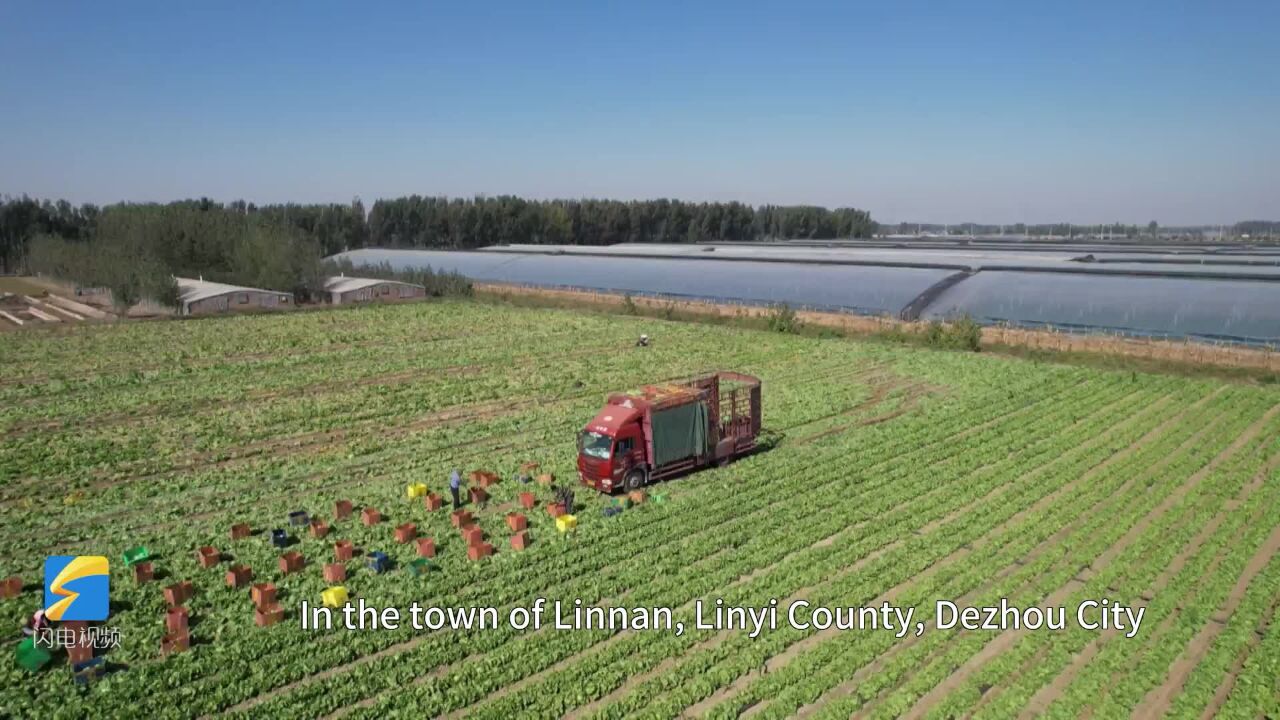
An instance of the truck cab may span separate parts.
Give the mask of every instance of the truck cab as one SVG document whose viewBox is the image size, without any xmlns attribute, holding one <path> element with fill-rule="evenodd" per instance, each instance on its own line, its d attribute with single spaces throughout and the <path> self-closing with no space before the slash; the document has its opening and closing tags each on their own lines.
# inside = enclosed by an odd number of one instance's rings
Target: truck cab
<svg viewBox="0 0 1280 720">
<path fill-rule="evenodd" d="M 602 492 L 610 493 L 618 489 L 636 490 L 647 482 L 647 468 L 644 462 L 644 455 L 640 412 L 632 408 L 606 406 L 578 435 L 578 470 L 582 483 Z"/>
</svg>

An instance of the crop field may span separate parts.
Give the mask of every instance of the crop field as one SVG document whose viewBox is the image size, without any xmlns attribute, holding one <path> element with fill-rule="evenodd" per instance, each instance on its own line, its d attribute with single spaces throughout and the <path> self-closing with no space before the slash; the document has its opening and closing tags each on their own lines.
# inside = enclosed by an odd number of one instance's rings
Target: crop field
<svg viewBox="0 0 1280 720">
<path fill-rule="evenodd" d="M 654 320 L 462 302 L 11 332 L 0 343 L 0 578 L 19 574 L 26 585 L 17 598 L 0 599 L 0 619 L 15 646 L 18 628 L 41 604 L 41 570 L 46 554 L 106 555 L 111 561 L 111 625 L 121 629 L 121 646 L 105 653 L 110 672 L 89 687 L 76 687 L 64 656 L 36 676 L 6 660 L 0 673 L 0 715 L 11 717 L 156 717 L 228 715 L 247 718 L 776 717 L 1276 717 L 1280 712 L 1280 391 L 1273 387 L 1046 364 L 997 357 Z M 561 535 L 544 509 L 550 490 L 511 479 L 521 462 L 534 461 L 561 480 L 575 480 L 575 435 L 610 392 L 720 368 L 761 376 L 770 449 L 649 489 L 662 495 L 605 518 L 608 499 L 578 487 L 578 530 Z M 801 600 L 828 608 L 896 604 L 930 625 L 922 634 L 779 627 L 753 637 L 739 630 L 664 632 L 490 628 L 467 631 L 300 629 L 298 605 L 319 605 L 335 539 L 389 555 L 397 567 L 377 575 L 353 559 L 344 584 L 355 598 L 380 607 L 487 605 L 507 609 L 542 597 L 602 606 L 669 606 L 689 624 L 695 600 L 757 606 Z M 935 601 L 991 606 L 1003 598 L 1021 607 L 1067 606 L 1102 597 L 1146 609 L 1140 630 L 945 630 L 933 628 Z M 473 562 L 449 518 L 446 481 L 452 467 L 498 473 L 488 506 L 470 508 L 497 552 Z M 300 508 L 331 523 L 327 539 L 291 529 L 304 569 L 283 575 L 267 533 Z M 228 588 L 223 576 L 233 563 L 276 585 L 286 615 L 280 624 L 258 628 L 247 589 Z M 162 656 L 167 584 L 190 580 L 190 649 Z M 408 521 L 436 543 L 435 569 L 419 576 L 406 571 L 415 547 L 393 542 L 393 528 Z M 504 517 L 531 488 L 540 506 L 527 512 L 531 545 L 514 551 Z M 120 554 L 140 544 L 150 549 L 156 579 L 138 584 Z M 406 498 L 406 485 L 420 482 L 447 499 L 441 511 Z M 216 547 L 222 562 L 203 569 L 194 551 Z M 365 506 L 381 511 L 382 521 L 367 527 L 356 518 Z M 339 499 L 357 508 L 350 520 L 333 518 Z M 228 529 L 245 522 L 256 534 L 232 541 Z M 649 348 L 632 347 L 642 331 L 654 339 Z"/>
</svg>

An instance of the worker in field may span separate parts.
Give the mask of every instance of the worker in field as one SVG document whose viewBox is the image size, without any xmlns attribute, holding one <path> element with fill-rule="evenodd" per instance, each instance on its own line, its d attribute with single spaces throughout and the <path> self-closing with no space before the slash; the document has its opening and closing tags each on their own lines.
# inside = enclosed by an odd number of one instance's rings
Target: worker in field
<svg viewBox="0 0 1280 720">
<path fill-rule="evenodd" d="M 451 473 L 449 483 L 450 490 L 453 502 L 454 510 L 461 509 L 460 490 L 463 481 L 459 469 L 454 468 Z"/>
<path fill-rule="evenodd" d="M 574 508 L 574 494 L 572 489 L 567 486 L 553 486 L 552 490 L 556 503 L 561 505 L 566 513 L 572 513 Z"/>
<path fill-rule="evenodd" d="M 44 610 L 42 609 L 37 611 L 27 620 L 26 624 L 23 628 L 23 634 L 30 637 L 39 637 L 42 632 L 48 628 L 48 621 Z"/>
</svg>

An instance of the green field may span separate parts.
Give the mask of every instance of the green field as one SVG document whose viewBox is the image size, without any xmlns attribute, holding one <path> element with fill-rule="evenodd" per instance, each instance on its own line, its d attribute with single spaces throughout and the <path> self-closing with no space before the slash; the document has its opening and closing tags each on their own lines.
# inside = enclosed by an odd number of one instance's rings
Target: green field
<svg viewBox="0 0 1280 720">
<path fill-rule="evenodd" d="M 1280 391 L 1264 387 L 646 319 L 453 302 L 378 308 L 13 332 L 0 341 L 0 576 L 20 574 L 27 586 L 17 599 L 0 600 L 0 619 L 13 634 L 41 602 L 41 567 L 47 554 L 102 554 L 112 559 L 112 617 L 124 643 L 104 656 L 115 670 L 89 688 L 76 689 L 62 656 L 37 676 L 6 662 L 0 674 L 0 715 L 34 717 L 172 717 L 227 712 L 245 717 L 757 717 L 959 717 L 1276 716 L 1280 711 Z M 796 630 L 784 625 L 753 639 L 741 631 L 632 632 L 532 630 L 305 632 L 298 627 L 298 603 L 319 604 L 336 538 L 391 555 L 399 567 L 377 576 L 353 560 L 344 586 L 373 606 L 529 605 L 536 596 L 616 606 L 666 606 L 690 624 L 695 599 L 754 606 L 803 599 L 815 606 L 899 605 L 932 625 L 934 602 L 1074 607 L 1087 598 L 1105 598 L 1146 608 L 1140 631 L 950 631 L 933 628 L 900 639 L 881 631 Z M 764 380 L 764 424 L 775 444 L 769 451 L 652 488 L 666 497 L 603 518 L 607 499 L 579 489 L 578 531 L 562 536 L 541 507 L 528 513 L 532 546 L 512 551 L 504 516 L 521 489 L 510 477 L 522 461 L 536 461 L 563 480 L 574 478 L 575 434 L 611 391 L 715 369 L 751 372 Z M 450 467 L 495 470 L 503 479 L 478 517 L 497 554 L 472 562 L 446 514 L 405 498 L 405 485 L 421 481 L 443 496 Z M 326 540 L 295 532 L 306 569 L 284 576 L 265 533 L 232 542 L 229 527 L 243 521 L 259 532 L 284 526 L 297 508 L 332 521 Z M 247 590 L 226 588 L 223 574 L 234 561 L 278 586 L 286 622 L 256 628 Z M 191 580 L 191 650 L 163 657 L 164 585 Z M 406 570 L 414 549 L 392 542 L 393 527 L 406 521 L 437 541 L 437 569 L 417 578 Z M 136 544 L 150 548 L 159 580 L 138 587 L 119 558 Z M 331 519 L 340 498 L 382 511 L 377 526 Z M 201 569 L 193 550 L 208 544 L 229 556 L 215 569 Z M 647 350 L 631 347 L 642 331 L 655 340 Z"/>
</svg>

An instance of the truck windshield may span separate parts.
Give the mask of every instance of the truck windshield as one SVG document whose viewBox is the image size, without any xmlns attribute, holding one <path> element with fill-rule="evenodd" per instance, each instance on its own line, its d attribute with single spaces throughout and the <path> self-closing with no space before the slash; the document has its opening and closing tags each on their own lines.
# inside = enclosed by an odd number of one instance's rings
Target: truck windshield
<svg viewBox="0 0 1280 720">
<path fill-rule="evenodd" d="M 580 437 L 580 446 L 582 454 L 600 459 L 608 459 L 610 456 L 610 450 L 612 442 L 612 437 L 595 432 L 587 431 L 583 431 Z"/>
</svg>

